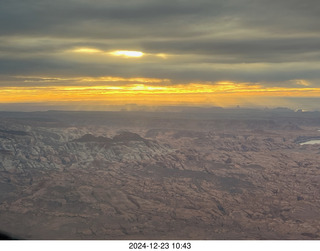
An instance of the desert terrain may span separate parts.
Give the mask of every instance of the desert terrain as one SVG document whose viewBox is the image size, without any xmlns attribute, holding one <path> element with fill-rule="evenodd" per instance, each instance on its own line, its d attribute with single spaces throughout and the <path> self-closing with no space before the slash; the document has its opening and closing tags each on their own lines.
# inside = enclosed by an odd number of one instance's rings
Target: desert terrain
<svg viewBox="0 0 320 251">
<path fill-rule="evenodd" d="M 36 240 L 90 239 L 113 240 L 151 239 L 228 240 L 320 239 L 320 144 L 300 144 L 309 140 L 320 139 L 320 112 L 292 111 L 284 108 L 259 110 L 250 109 L 186 108 L 167 111 L 72 112 L 62 111 L 34 112 L 0 112 L 0 230 L 18 238 Z"/>
</svg>

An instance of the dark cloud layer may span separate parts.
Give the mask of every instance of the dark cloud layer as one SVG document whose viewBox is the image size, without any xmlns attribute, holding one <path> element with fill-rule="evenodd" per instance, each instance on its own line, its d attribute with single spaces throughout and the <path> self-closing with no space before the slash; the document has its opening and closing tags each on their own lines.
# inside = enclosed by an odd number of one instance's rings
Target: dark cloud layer
<svg viewBox="0 0 320 251">
<path fill-rule="evenodd" d="M 119 0 L 115 1 L 97 0 L 88 1 L 84 0 L 1 0 L 0 5 L 0 73 L 3 77 L 28 74 L 39 75 L 97 76 L 112 75 L 170 78 L 177 81 L 199 80 L 208 81 L 229 80 L 255 82 L 271 82 L 298 79 L 313 80 L 315 85 L 320 77 L 320 2 L 312 0 L 196 0 Z M 96 62 L 88 55 L 88 60 L 65 53 L 79 47 L 95 48 L 104 51 L 120 49 L 139 50 L 151 55 L 168 54 L 167 59 L 155 58 L 124 61 L 106 56 Z"/>
<path fill-rule="evenodd" d="M 1 18 L 0 27 L 3 35 L 31 34 L 36 35 L 52 35 L 84 37 L 95 37 L 112 38 L 116 37 L 118 28 L 123 32 L 121 37 L 125 37 L 126 31 L 129 37 L 133 36 L 130 30 L 136 31 L 138 37 L 147 34 L 153 34 L 157 28 L 162 32 L 164 28 L 169 30 L 168 36 L 172 36 L 176 33 L 188 33 L 198 27 L 204 29 L 202 35 L 209 28 L 228 29 L 230 22 L 236 22 L 241 29 L 262 29 L 269 32 L 278 32 L 282 33 L 293 32 L 298 33 L 319 32 L 320 28 L 318 25 L 320 8 L 318 1 L 307 0 L 303 1 L 297 0 L 229 0 L 220 1 L 204 0 L 195 1 L 187 0 L 183 1 L 151 0 L 141 1 L 137 0 L 125 1 L 104 1 L 58 0 L 54 1 L 40 0 L 2 0 L 1 5 Z M 171 26 L 181 29 L 172 33 Z M 91 25 L 91 29 L 80 29 L 87 27 Z M 75 32 L 69 33 L 72 29 Z"/>
<path fill-rule="evenodd" d="M 293 38 L 259 38 L 223 39 L 198 39 L 194 38 L 187 41 L 163 41 L 143 42 L 144 48 L 151 51 L 165 51 L 176 54 L 191 54 L 214 55 L 212 56 L 220 55 L 228 57 L 233 55 L 237 57 L 229 63 L 246 62 L 275 62 L 310 61 L 318 61 L 320 58 L 320 38 L 308 37 L 295 37 Z"/>
</svg>

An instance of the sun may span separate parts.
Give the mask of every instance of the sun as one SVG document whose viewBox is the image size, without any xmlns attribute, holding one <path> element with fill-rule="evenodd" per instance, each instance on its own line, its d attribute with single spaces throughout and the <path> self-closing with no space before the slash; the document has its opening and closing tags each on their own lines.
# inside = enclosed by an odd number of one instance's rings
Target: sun
<svg viewBox="0 0 320 251">
<path fill-rule="evenodd" d="M 141 57 L 145 54 L 143 52 L 139 51 L 132 51 L 122 50 L 118 50 L 116 51 L 110 52 L 110 54 L 114 56 L 130 57 L 134 57 L 136 58 Z"/>
</svg>

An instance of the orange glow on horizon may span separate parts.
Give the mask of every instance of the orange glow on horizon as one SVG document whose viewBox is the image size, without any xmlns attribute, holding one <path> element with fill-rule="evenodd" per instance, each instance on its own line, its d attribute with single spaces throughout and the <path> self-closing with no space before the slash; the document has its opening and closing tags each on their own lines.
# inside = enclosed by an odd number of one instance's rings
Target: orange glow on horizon
<svg viewBox="0 0 320 251">
<path fill-rule="evenodd" d="M 57 82 L 61 83 L 76 82 L 80 84 L 83 82 L 92 82 L 96 83 L 103 82 L 130 82 L 149 83 L 170 83 L 170 80 L 168 79 L 151 78 L 135 77 L 128 78 L 122 77 L 113 76 L 91 77 L 81 77 L 65 78 L 57 77 L 37 76 L 15 76 L 16 79 L 23 79 L 23 82 L 33 83 L 44 82 Z"/>
<path fill-rule="evenodd" d="M 235 83 L 226 81 L 214 83 L 205 82 L 207 83 L 172 84 L 170 80 L 166 79 L 140 78 L 127 78 L 106 76 L 95 78 L 91 77 L 77 78 L 72 78 L 72 82 L 79 85 L 63 85 L 18 87 L 4 87 L 0 89 L 1 103 L 64 102 L 82 101 L 83 102 L 97 102 L 107 104 L 120 104 L 133 103 L 147 105 L 188 104 L 188 105 L 201 104 L 218 104 L 222 106 L 239 102 L 246 99 L 251 99 L 258 103 L 260 98 L 275 97 L 320 97 L 320 88 L 312 88 L 308 86 L 288 88 L 289 87 L 266 87 L 260 84 L 244 83 Z M 33 81 L 36 83 L 43 82 L 57 81 L 68 82 L 68 79 L 63 78 L 35 77 L 18 77 L 23 79 L 29 83 Z M 86 83 L 96 83 L 94 86 L 83 85 Z M 109 82 L 112 85 L 105 85 Z"/>
</svg>

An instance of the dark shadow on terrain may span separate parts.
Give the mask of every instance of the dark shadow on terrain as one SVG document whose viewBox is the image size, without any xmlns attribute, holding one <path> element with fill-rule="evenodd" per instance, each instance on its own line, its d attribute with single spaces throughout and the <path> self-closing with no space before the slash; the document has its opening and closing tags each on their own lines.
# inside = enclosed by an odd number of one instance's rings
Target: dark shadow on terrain
<svg viewBox="0 0 320 251">
<path fill-rule="evenodd" d="M 17 238 L 17 237 L 7 233 L 0 231 L 0 240 L 22 240 L 21 238 Z"/>
</svg>

